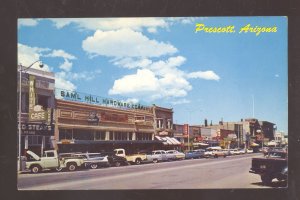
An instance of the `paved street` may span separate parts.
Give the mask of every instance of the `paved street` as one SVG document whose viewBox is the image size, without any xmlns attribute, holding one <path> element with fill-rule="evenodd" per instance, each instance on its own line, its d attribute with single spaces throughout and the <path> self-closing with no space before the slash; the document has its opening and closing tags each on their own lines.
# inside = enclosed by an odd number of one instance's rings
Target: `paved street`
<svg viewBox="0 0 300 200">
<path fill-rule="evenodd" d="M 259 176 L 254 174 L 249 173 L 252 157 L 261 157 L 261 154 L 251 154 L 214 159 L 201 159 L 178 161 L 152 164 L 135 165 L 120 167 L 115 167 L 92 170 L 84 170 L 73 172 L 46 172 L 38 174 L 20 174 L 18 178 L 18 188 L 21 190 L 80 190 L 91 189 L 95 190 L 108 189 L 196 189 L 219 188 L 257 188 L 284 187 L 285 183 L 274 180 L 271 186 L 263 186 Z"/>
</svg>

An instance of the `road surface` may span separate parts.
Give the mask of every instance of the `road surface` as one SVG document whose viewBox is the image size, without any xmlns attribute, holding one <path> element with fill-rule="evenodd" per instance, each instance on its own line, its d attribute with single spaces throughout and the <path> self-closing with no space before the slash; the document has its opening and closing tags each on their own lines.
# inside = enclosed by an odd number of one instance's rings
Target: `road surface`
<svg viewBox="0 0 300 200">
<path fill-rule="evenodd" d="M 38 174 L 18 174 L 18 186 L 19 190 L 92 190 L 123 189 L 198 189 L 249 188 L 254 188 L 285 187 L 286 182 L 280 182 L 273 180 L 272 186 L 263 186 L 259 175 L 249 173 L 252 157 L 262 157 L 262 154 L 249 154 L 245 155 L 231 156 L 224 158 L 219 158 L 199 159 L 147 164 L 118 167 L 103 168 L 94 170 L 90 169 L 72 172 L 46 172 Z"/>
</svg>

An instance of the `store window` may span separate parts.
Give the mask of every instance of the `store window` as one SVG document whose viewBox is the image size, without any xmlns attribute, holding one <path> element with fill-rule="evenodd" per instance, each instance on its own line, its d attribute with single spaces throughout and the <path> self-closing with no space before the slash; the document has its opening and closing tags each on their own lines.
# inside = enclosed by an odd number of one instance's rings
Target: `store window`
<svg viewBox="0 0 300 200">
<path fill-rule="evenodd" d="M 111 130 L 109 133 L 109 140 L 113 140 L 114 139 L 113 136 L 113 132 Z"/>
<path fill-rule="evenodd" d="M 47 96 L 41 95 L 37 95 L 37 100 L 36 104 L 39 105 L 43 106 L 43 109 L 47 109 L 49 106 L 49 102 L 48 104 L 49 97 Z"/>
<path fill-rule="evenodd" d="M 115 132 L 115 140 L 127 140 L 127 133 L 125 132 Z"/>
<path fill-rule="evenodd" d="M 129 132 L 129 140 L 132 140 L 133 134 L 132 132 Z"/>
<path fill-rule="evenodd" d="M 145 116 L 135 116 L 135 121 L 138 122 L 144 122 L 145 120 Z"/>
<path fill-rule="evenodd" d="M 103 131 L 96 131 L 95 134 L 95 140 L 105 140 L 105 132 Z"/>
<path fill-rule="evenodd" d="M 73 139 L 78 140 L 94 140 L 94 136 L 92 131 L 90 130 L 74 129 L 73 132 Z"/>
<path fill-rule="evenodd" d="M 72 134 L 72 129 L 59 129 L 59 140 L 68 139 L 66 140 L 71 140 L 73 139 Z"/>
<path fill-rule="evenodd" d="M 157 119 L 156 122 L 156 127 L 159 128 L 163 128 L 163 119 Z"/>
<path fill-rule="evenodd" d="M 42 138 L 42 136 L 30 135 L 28 135 L 28 145 L 38 145 L 42 144 L 42 139 L 39 139 L 39 137 Z"/>
<path fill-rule="evenodd" d="M 137 138 L 135 139 L 140 140 L 151 140 L 152 136 L 151 138 L 152 135 L 148 133 L 137 133 L 136 136 Z"/>
<path fill-rule="evenodd" d="M 171 119 L 168 119 L 167 124 L 167 129 L 172 129 L 172 123 Z"/>
</svg>

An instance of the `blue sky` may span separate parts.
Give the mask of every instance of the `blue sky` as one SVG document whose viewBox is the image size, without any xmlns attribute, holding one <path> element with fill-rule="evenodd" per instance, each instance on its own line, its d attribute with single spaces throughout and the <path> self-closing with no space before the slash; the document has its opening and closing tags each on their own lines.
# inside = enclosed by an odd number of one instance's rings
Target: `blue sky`
<svg viewBox="0 0 300 200">
<path fill-rule="evenodd" d="M 191 17 L 189 18 L 137 18 L 45 19 L 18 19 L 18 62 L 28 66 L 35 61 L 41 59 L 45 65 L 45 70 L 54 72 L 56 77 L 56 87 L 63 89 L 72 90 L 107 97 L 142 103 L 146 105 L 154 104 L 174 109 L 174 123 L 203 124 L 205 118 L 215 123 L 221 120 L 226 121 L 238 121 L 242 118 L 248 118 L 253 116 L 258 119 L 272 122 L 276 124 L 279 131 L 287 132 L 288 75 L 287 54 L 287 27 L 288 19 L 283 17 Z M 203 24 L 207 27 L 221 27 L 234 26 L 235 33 L 210 33 L 202 31 L 195 32 L 195 27 L 197 23 Z M 239 33 L 240 29 L 248 24 L 252 27 L 276 27 L 276 32 L 261 32 L 258 36 L 255 32 Z M 253 111 L 253 98 L 254 100 L 254 114 Z"/>
</svg>

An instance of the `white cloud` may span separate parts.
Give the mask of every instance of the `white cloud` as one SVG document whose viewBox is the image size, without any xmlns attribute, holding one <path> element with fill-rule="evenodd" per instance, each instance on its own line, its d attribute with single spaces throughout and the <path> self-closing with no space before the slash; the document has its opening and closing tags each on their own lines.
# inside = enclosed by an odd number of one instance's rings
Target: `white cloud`
<svg viewBox="0 0 300 200">
<path fill-rule="evenodd" d="M 54 50 L 50 53 L 46 55 L 43 56 L 48 57 L 61 57 L 65 59 L 71 59 L 69 60 L 76 59 L 76 57 L 68 53 L 63 50 L 59 49 L 60 50 Z"/>
<path fill-rule="evenodd" d="M 146 100 L 153 100 L 166 98 L 170 99 L 175 98 L 179 98 L 187 96 L 188 92 L 192 90 L 192 86 L 187 79 L 192 78 L 199 78 L 209 80 L 218 80 L 221 78 L 212 71 L 208 71 L 202 72 L 200 71 L 196 72 L 188 73 L 178 68 L 185 63 L 186 59 L 182 56 L 177 56 L 175 57 L 171 57 L 166 60 L 161 60 L 154 62 L 151 60 L 146 58 L 142 59 L 126 58 L 115 61 L 114 64 L 126 68 L 132 69 L 137 67 L 137 73 L 132 75 L 128 75 L 121 78 L 115 81 L 113 87 L 110 91 L 110 94 L 121 94 L 123 95 L 142 98 Z M 144 89 L 146 88 L 151 88 L 151 90 Z M 141 84 L 145 84 L 145 79 L 147 86 Z M 145 74 L 140 72 L 148 72 Z M 151 80 L 149 77 L 151 73 Z M 130 88 L 126 87 L 128 84 Z"/>
<path fill-rule="evenodd" d="M 125 57 L 143 57 L 141 58 L 150 57 L 159 57 L 165 55 L 173 54 L 177 52 L 177 49 L 173 45 L 162 42 L 159 42 L 155 40 L 151 40 L 145 36 L 141 33 L 128 29 L 122 29 L 120 30 L 112 31 L 108 31 L 104 32 L 99 30 L 94 33 L 94 35 L 87 38 L 83 41 L 82 46 L 84 50 L 91 54 L 112 57 L 120 58 Z"/>
<path fill-rule="evenodd" d="M 127 98 L 129 99 L 125 100 L 125 102 L 129 102 L 135 104 L 139 103 L 139 99 L 135 98 Z"/>
<path fill-rule="evenodd" d="M 127 75 L 120 79 L 116 80 L 115 81 L 112 89 L 109 90 L 109 94 L 128 94 L 139 93 L 137 92 L 143 93 L 151 91 L 156 91 L 159 87 L 157 79 L 152 71 L 145 69 L 139 69 L 136 74 L 128 75 Z"/>
<path fill-rule="evenodd" d="M 56 73 L 55 74 L 55 87 L 68 90 L 76 90 L 76 85 L 71 81 L 83 80 L 88 81 L 94 79 L 97 75 L 101 73 L 101 69 L 97 69 L 93 71 L 89 71 L 73 72 L 71 71 L 73 63 L 68 60 L 71 59 L 76 59 L 76 57 L 62 50 L 54 50 L 50 53 L 48 53 L 51 49 L 46 48 L 32 47 L 18 43 L 18 62 L 27 67 L 36 61 L 41 59 L 41 57 L 63 58 L 64 62 L 57 68 L 64 70 Z M 33 65 L 32 68 L 48 71 L 52 71 L 54 70 L 44 63 L 44 68 L 40 69 L 38 64 Z M 43 54 L 46 52 L 47 54 Z"/>
<path fill-rule="evenodd" d="M 198 20 L 202 18 L 196 17 L 173 17 L 165 19 L 167 20 L 169 25 L 172 25 L 176 23 L 187 24 L 191 24 L 197 21 Z"/>
<path fill-rule="evenodd" d="M 33 63 L 39 60 L 42 55 L 42 52 L 48 51 L 51 49 L 46 48 L 32 47 L 18 43 L 18 64 L 22 64 L 24 66 L 28 67 Z M 40 68 L 38 64 L 39 63 L 35 64 L 31 67 L 33 68 L 45 71 L 50 71 L 50 67 L 44 63 L 44 64 L 43 68 Z"/>
<path fill-rule="evenodd" d="M 94 79 L 97 75 L 101 73 L 101 71 L 100 70 L 97 70 L 93 71 L 82 71 L 78 73 L 74 72 L 66 71 L 57 72 L 56 75 L 56 76 L 69 81 L 85 80 L 88 81 Z"/>
<path fill-rule="evenodd" d="M 65 59 L 64 63 L 63 63 L 58 67 L 61 69 L 66 71 L 70 71 L 72 68 L 73 63 L 68 61 L 69 60 Z"/>
<path fill-rule="evenodd" d="M 154 17 L 156 18 L 150 17 L 139 17 L 137 18 L 49 18 L 53 23 L 56 28 L 60 29 L 66 26 L 73 24 L 79 28 L 79 30 L 90 30 L 94 31 L 98 30 L 107 31 L 122 29 L 127 28 L 137 31 L 141 31 L 144 27 L 149 33 L 156 33 L 158 28 L 169 29 L 169 27 L 173 25 L 178 23 L 183 24 L 192 24 L 198 20 L 202 20 L 207 18 L 191 17 L 178 17 L 164 18 Z"/>
<path fill-rule="evenodd" d="M 121 67 L 130 69 L 137 68 L 145 68 L 149 66 L 152 62 L 152 61 L 146 58 L 136 60 L 136 59 L 125 57 L 127 58 L 117 59 L 112 63 L 115 65 L 121 66 Z"/>
<path fill-rule="evenodd" d="M 173 105 L 186 104 L 190 103 L 190 100 L 184 99 L 178 99 L 180 100 L 171 101 L 172 106 Z"/>
<path fill-rule="evenodd" d="M 70 19 L 64 18 L 56 19 L 52 18 L 54 19 L 50 19 L 54 24 L 56 28 L 60 29 L 71 24 L 74 24 L 79 27 L 80 30 L 91 30 L 95 31 L 98 30 L 107 31 L 116 30 L 120 29 L 127 28 L 134 30 L 140 31 L 143 29 L 141 28 L 146 28 L 150 32 L 156 31 L 157 28 L 164 28 L 168 27 L 168 24 L 165 19 L 159 18 L 80 18 L 82 19 L 68 18 Z"/>
<path fill-rule="evenodd" d="M 197 71 L 199 72 L 194 72 L 187 74 L 187 77 L 190 78 L 199 78 L 207 80 L 217 80 L 217 82 L 220 78 L 215 72 L 211 71 Z"/>
<path fill-rule="evenodd" d="M 35 26 L 37 25 L 39 20 L 38 19 L 34 19 L 22 18 L 23 19 L 18 19 L 18 27 L 27 26 Z"/>
<path fill-rule="evenodd" d="M 66 80 L 65 74 L 64 72 L 62 73 L 56 73 L 55 76 L 55 87 L 61 89 L 69 90 L 72 91 L 76 90 L 76 86 L 71 82 L 68 80 Z"/>
</svg>

